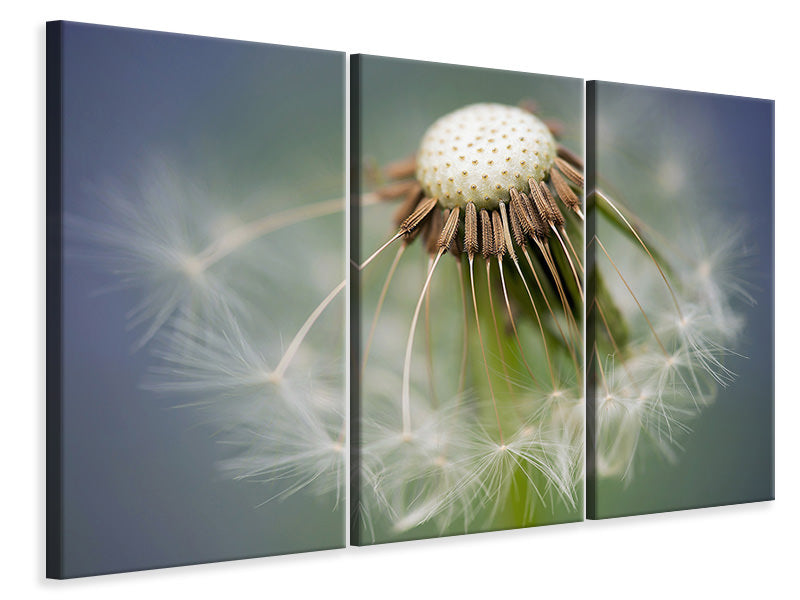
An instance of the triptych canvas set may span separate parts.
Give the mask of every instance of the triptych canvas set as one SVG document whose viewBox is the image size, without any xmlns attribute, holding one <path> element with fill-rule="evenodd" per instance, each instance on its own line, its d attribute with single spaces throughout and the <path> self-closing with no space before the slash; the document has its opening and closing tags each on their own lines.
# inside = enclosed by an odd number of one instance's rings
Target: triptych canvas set
<svg viewBox="0 0 800 600">
<path fill-rule="evenodd" d="M 64 578 L 390 542 L 773 499 L 774 493 L 774 105 L 772 101 L 522 73 L 54 21 L 47 27 L 47 576 Z"/>
</svg>

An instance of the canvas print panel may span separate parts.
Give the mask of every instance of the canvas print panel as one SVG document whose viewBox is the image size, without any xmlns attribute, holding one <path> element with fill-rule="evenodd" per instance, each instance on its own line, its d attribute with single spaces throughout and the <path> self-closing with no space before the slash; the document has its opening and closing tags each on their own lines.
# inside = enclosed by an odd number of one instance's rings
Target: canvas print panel
<svg viewBox="0 0 800 600">
<path fill-rule="evenodd" d="M 353 233 L 352 408 L 354 446 L 352 542 L 366 544 L 582 520 L 584 414 L 582 358 L 583 271 L 582 80 L 362 56 L 352 62 Z"/>
<path fill-rule="evenodd" d="M 50 576 L 71 577 L 344 546 L 345 401 L 344 396 L 344 56 L 340 53 L 58 22 L 47 30 L 59 46 L 50 69 L 61 69 L 61 89 L 52 89 L 50 121 L 63 131 L 61 150 L 62 196 L 51 198 L 50 227 L 64 242 L 51 248 L 51 269 L 63 277 L 60 295 L 47 309 L 60 316 L 61 345 L 48 347 L 50 363 L 61 365 L 62 378 L 47 381 L 61 412 L 60 460 L 50 462 L 51 475 L 60 465 L 61 489 L 48 499 L 61 522 L 50 522 L 60 540 L 47 567 Z"/>
<path fill-rule="evenodd" d="M 588 91 L 589 196 L 587 228 L 587 361 L 589 416 L 587 515 L 598 518 L 773 499 L 774 306 L 773 105 L 772 101 L 598 82 L 591 82 Z"/>
</svg>

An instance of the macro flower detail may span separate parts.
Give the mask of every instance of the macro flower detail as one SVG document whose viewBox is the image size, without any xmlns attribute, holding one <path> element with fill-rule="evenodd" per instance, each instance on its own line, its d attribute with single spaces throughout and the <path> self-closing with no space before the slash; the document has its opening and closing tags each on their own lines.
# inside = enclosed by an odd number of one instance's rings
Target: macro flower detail
<svg viewBox="0 0 800 600">
<path fill-rule="evenodd" d="M 583 420 L 581 316 L 582 308 L 582 160 L 557 141 L 548 126 L 528 110 L 499 104 L 474 104 L 440 117 L 425 133 L 415 157 L 388 166 L 384 171 L 391 180 L 374 192 L 384 200 L 401 199 L 394 216 L 396 232 L 359 266 L 365 272 L 391 245 L 398 245 L 377 299 L 363 351 L 361 378 L 361 518 L 370 531 L 393 536 L 432 522 L 440 534 L 456 527 L 517 527 L 534 522 L 535 515 L 553 502 L 575 507 L 582 474 Z M 392 280 L 418 237 L 428 259 L 405 333 L 388 341 L 380 333 L 382 308 L 398 298 L 392 294 Z M 455 282 L 449 277 L 450 290 L 434 292 L 440 272 L 444 254 L 455 257 Z M 418 325 L 425 330 L 424 370 L 414 349 Z M 380 335 L 382 355 L 369 363 Z M 402 374 L 390 384 L 387 373 L 393 368 Z M 372 388 L 376 371 L 382 374 L 380 389 Z M 449 373 L 446 390 L 440 373 Z"/>
</svg>

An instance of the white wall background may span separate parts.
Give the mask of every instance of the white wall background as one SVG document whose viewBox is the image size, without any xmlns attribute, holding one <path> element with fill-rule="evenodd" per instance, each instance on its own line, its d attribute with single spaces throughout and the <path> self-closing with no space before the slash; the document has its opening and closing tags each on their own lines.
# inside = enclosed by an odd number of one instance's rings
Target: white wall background
<svg viewBox="0 0 800 600">
<path fill-rule="evenodd" d="M 755 3 L 710 3 L 674 1 L 669 3 L 553 1 L 458 3 L 456 8 L 439 7 L 430 0 L 389 3 L 360 1 L 246 2 L 74 2 L 6 3 L 2 42 L 2 181 L 0 236 L 3 277 L 0 349 L 4 387 L 2 397 L 0 589 L 3 597 L 126 598 L 352 597 L 359 598 L 568 598 L 592 595 L 603 597 L 797 597 L 798 476 L 796 439 L 800 416 L 795 388 L 797 323 L 796 246 L 800 200 L 795 185 L 798 160 L 797 22 L 789 3 L 767 0 Z M 352 550 L 255 560 L 63 582 L 44 581 L 44 21 L 62 19 L 573 76 L 776 99 L 777 316 L 776 502 Z"/>
</svg>

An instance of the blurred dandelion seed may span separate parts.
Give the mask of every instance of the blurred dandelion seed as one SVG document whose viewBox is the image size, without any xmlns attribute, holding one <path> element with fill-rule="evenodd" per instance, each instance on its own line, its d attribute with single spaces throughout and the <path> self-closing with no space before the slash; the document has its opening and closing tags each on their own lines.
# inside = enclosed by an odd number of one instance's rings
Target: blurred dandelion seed
<svg viewBox="0 0 800 600">
<path fill-rule="evenodd" d="M 325 291 L 331 276 L 344 266 L 333 253 L 328 261 L 301 237 L 284 236 L 282 229 L 300 226 L 323 246 L 334 232 L 324 218 L 343 214 L 345 199 L 331 199 L 268 213 L 261 218 L 241 219 L 227 217 L 235 203 L 232 199 L 213 195 L 164 161 L 154 161 L 146 171 L 135 196 L 114 195 L 95 219 L 70 217 L 68 235 L 85 256 L 106 265 L 114 277 L 116 288 L 131 288 L 141 298 L 130 315 L 129 325 L 142 331 L 135 348 L 149 347 L 154 359 L 145 387 L 173 397 L 179 393 L 214 425 L 218 441 L 230 451 L 221 466 L 230 477 L 268 483 L 271 499 L 283 499 L 301 490 L 331 499 L 334 510 L 343 497 L 348 427 L 343 404 L 344 347 L 331 353 L 331 343 L 343 336 L 341 319 L 328 318 L 320 325 L 327 308 L 341 295 L 345 280 Z M 295 273 L 301 264 L 325 264 L 326 276 L 298 282 Z M 324 299 L 305 316 L 298 317 L 306 303 L 302 295 Z M 287 290 L 290 295 L 264 293 L 270 288 Z M 321 329 L 318 340 L 308 341 L 313 328 Z"/>
<path fill-rule="evenodd" d="M 676 461 L 681 437 L 690 432 L 689 423 L 714 398 L 717 387 L 729 385 L 737 376 L 725 365 L 726 357 L 736 353 L 728 348 L 742 328 L 733 300 L 753 301 L 740 274 L 745 251 L 741 252 L 741 228 L 725 228 L 722 219 L 701 234 L 689 226 L 680 226 L 677 234 L 668 231 L 666 221 L 658 229 L 648 225 L 607 192 L 597 188 L 590 195 L 590 201 L 602 222 L 589 246 L 597 258 L 590 276 L 595 284 L 594 302 L 587 310 L 595 312 L 597 326 L 588 366 L 594 377 L 596 461 L 599 475 L 629 480 L 633 475 L 635 460 L 642 444 L 648 445 L 670 461 Z M 682 168 L 673 161 L 664 166 L 674 174 Z M 675 194 L 675 186 L 664 185 L 662 194 Z"/>
</svg>

